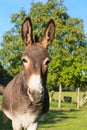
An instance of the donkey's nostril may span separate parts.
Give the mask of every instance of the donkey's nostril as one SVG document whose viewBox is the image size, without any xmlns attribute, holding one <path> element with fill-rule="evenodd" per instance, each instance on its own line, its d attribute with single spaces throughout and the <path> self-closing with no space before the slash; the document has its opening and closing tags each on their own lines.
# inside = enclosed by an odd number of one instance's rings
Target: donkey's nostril
<svg viewBox="0 0 87 130">
<path fill-rule="evenodd" d="M 40 94 L 41 96 L 43 93 L 43 91 L 41 91 Z"/>
<path fill-rule="evenodd" d="M 44 89 L 42 89 L 41 94 L 42 96 L 44 92 Z"/>
<path fill-rule="evenodd" d="M 29 93 L 32 94 L 32 93 L 29 89 Z"/>
</svg>

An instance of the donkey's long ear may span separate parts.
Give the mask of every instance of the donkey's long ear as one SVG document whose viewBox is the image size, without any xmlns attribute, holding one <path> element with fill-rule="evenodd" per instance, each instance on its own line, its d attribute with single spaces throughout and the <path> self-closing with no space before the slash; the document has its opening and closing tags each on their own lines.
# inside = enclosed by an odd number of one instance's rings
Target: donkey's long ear
<svg viewBox="0 0 87 130">
<path fill-rule="evenodd" d="M 45 30 L 44 35 L 42 38 L 41 43 L 43 47 L 48 48 L 48 47 L 52 42 L 54 38 L 55 34 L 55 23 L 53 19 L 50 19 L 48 23 L 47 22 L 47 26 Z"/>
<path fill-rule="evenodd" d="M 22 26 L 22 38 L 25 43 L 25 45 L 31 45 L 33 42 L 32 29 L 32 23 L 30 17 L 27 17 L 24 21 L 23 25 Z"/>
</svg>

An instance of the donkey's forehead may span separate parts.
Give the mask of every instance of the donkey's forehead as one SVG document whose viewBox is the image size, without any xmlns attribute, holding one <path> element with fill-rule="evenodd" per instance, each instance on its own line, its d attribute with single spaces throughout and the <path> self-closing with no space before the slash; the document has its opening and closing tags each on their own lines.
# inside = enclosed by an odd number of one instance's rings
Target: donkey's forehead
<svg viewBox="0 0 87 130">
<path fill-rule="evenodd" d="M 24 50 L 23 56 L 26 55 L 31 58 L 32 57 L 39 57 L 37 58 L 41 57 L 43 59 L 46 57 L 48 57 L 48 54 L 47 49 L 46 49 L 41 46 L 36 45 L 33 45 L 25 47 L 25 52 Z"/>
</svg>

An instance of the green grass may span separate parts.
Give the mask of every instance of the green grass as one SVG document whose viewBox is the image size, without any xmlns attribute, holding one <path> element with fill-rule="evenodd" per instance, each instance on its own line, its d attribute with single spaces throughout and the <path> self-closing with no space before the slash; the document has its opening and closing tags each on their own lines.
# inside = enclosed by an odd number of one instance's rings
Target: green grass
<svg viewBox="0 0 87 130">
<path fill-rule="evenodd" d="M 43 120 L 40 121 L 39 130 L 87 130 L 87 107 L 83 108 L 79 109 L 81 110 L 71 110 L 73 109 L 67 110 L 68 109 L 64 110 L 51 109 L 48 113 Z M 12 130 L 11 124 L 10 120 L 7 124 L 4 125 L 2 122 L 2 112 L 0 112 L 0 130 Z"/>
<path fill-rule="evenodd" d="M 60 110 L 60 111 L 56 109 L 53 109 L 49 111 L 44 120 L 45 121 L 41 121 L 40 123 L 39 130 L 87 130 L 87 108 L 83 108 L 85 109 L 75 110 L 71 109 L 69 110 L 65 109 L 67 110 Z"/>
<path fill-rule="evenodd" d="M 76 109 L 76 102 L 77 96 L 76 92 L 62 92 L 62 99 L 61 108 L 67 109 L 66 108 L 72 109 Z M 51 102 L 50 106 L 52 107 L 56 107 L 57 109 L 58 105 L 58 97 L 59 95 L 58 94 L 60 93 L 56 92 L 55 91 L 54 97 L 54 101 Z M 72 97 L 72 102 L 70 103 L 65 103 L 64 100 L 64 96 L 68 96 Z M 85 92 L 80 92 L 80 99 L 81 99 L 84 93 Z"/>
<path fill-rule="evenodd" d="M 2 101 L 2 96 L 0 94 L 0 105 Z"/>
<path fill-rule="evenodd" d="M 68 96 L 72 97 L 72 102 L 76 102 L 77 93 L 75 92 L 62 92 L 62 101 L 64 96 Z M 55 100 L 58 100 L 58 92 L 55 92 L 54 97 Z M 80 92 L 80 99 L 81 99 L 84 93 L 85 92 Z"/>
<path fill-rule="evenodd" d="M 55 99 L 56 100 L 52 102 L 50 108 L 49 112 L 46 115 L 41 121 L 40 119 L 39 128 L 38 130 L 87 130 L 87 105 L 86 105 L 78 110 L 76 108 L 76 103 L 75 105 L 76 99 L 76 93 L 74 92 L 65 92 L 63 93 L 62 94 L 62 98 L 63 100 L 63 96 L 72 96 L 73 102 L 69 104 L 70 103 L 62 103 L 62 105 L 61 110 L 58 110 L 57 105 L 58 105 L 57 101 L 58 97 L 58 93 L 55 93 L 54 97 Z M 4 125 L 2 122 L 2 111 L 0 111 L 0 130 L 12 130 L 11 123 L 11 121 L 10 121 L 6 124 Z M 2 98 L 3 97 L 0 97 L 0 103 Z M 81 93 L 81 98 L 83 94 L 84 93 Z"/>
</svg>

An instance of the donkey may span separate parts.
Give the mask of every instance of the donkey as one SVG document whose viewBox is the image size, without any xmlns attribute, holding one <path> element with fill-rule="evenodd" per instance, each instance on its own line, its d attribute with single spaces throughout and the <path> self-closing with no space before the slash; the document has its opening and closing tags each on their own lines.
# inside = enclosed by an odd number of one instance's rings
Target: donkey
<svg viewBox="0 0 87 130">
<path fill-rule="evenodd" d="M 50 60 L 47 50 L 48 50 L 48 47 L 52 42 L 54 38 L 55 32 L 55 23 L 53 19 L 50 19 L 48 23 L 43 36 L 40 42 L 36 42 L 37 40 L 37 38 L 35 38 L 35 43 L 33 39 L 32 28 L 32 23 L 30 17 L 27 17 L 24 21 L 22 27 L 22 38 L 25 44 L 25 49 L 21 59 L 22 59 L 23 63 L 23 71 L 21 72 L 10 81 L 5 89 L 3 96 L 2 105 L 2 109 L 3 111 L 7 116 L 9 118 L 12 120 L 12 124 L 13 130 L 25 130 L 23 129 L 27 128 L 27 130 L 37 130 L 40 117 L 47 112 L 48 112 L 49 108 L 49 97 L 48 90 L 46 86 L 47 74 L 47 66 Z"/>
</svg>

